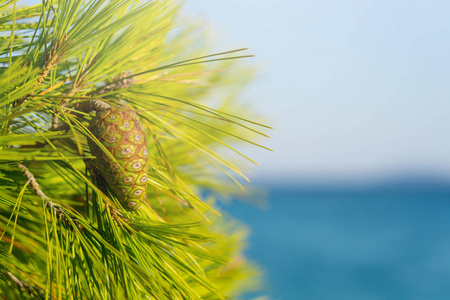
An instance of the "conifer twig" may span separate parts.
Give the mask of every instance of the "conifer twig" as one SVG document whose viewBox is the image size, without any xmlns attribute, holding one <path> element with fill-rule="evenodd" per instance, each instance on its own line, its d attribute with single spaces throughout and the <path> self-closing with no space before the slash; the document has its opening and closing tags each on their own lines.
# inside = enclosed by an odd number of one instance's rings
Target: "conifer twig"
<svg viewBox="0 0 450 300">
<path fill-rule="evenodd" d="M 113 77 L 110 83 L 105 85 L 99 92 L 99 94 L 103 94 L 108 93 L 117 89 L 121 89 L 130 87 L 134 82 L 134 78 L 129 76 L 131 76 L 134 74 L 129 70 L 128 70 L 115 77 Z"/>
<path fill-rule="evenodd" d="M 127 78 L 133 74 L 128 70 L 113 78 L 111 84 L 107 84 L 100 90 L 98 94 L 103 94 L 111 92 L 118 89 L 129 88 L 134 82 L 134 78 Z M 91 100 L 83 102 L 73 105 L 72 108 L 80 111 L 90 113 L 88 112 L 94 111 L 98 112 L 112 108 L 109 104 L 101 100 Z"/>
<path fill-rule="evenodd" d="M 58 63 L 61 56 L 61 55 L 57 53 L 68 37 L 65 35 L 60 41 L 56 42 L 55 46 L 52 50 L 48 55 L 47 59 L 43 68 L 41 72 L 40 72 L 35 84 L 33 85 L 33 89 L 38 87 L 44 80 L 47 76 L 51 69 L 53 69 Z M 33 94 L 33 92 L 30 93 L 22 97 L 15 102 L 15 106 L 20 105 L 29 99 Z"/>
<path fill-rule="evenodd" d="M 105 102 L 100 100 L 90 100 L 88 101 L 79 103 L 79 104 L 73 106 L 72 108 L 77 110 L 80 111 L 88 113 L 92 111 L 100 112 L 101 111 L 111 108 L 111 106 Z M 69 129 L 69 125 L 65 122 L 61 123 L 57 123 L 59 118 L 57 113 L 56 112 L 53 116 L 52 121 L 52 131 L 56 131 L 67 130 Z"/>
<path fill-rule="evenodd" d="M 21 288 L 28 292 L 32 299 L 33 298 L 34 298 L 35 293 L 33 292 L 37 292 L 41 297 L 42 293 L 40 293 L 43 291 L 38 288 L 33 286 L 32 286 L 20 279 L 10 272 L 5 270 L 5 274 L 9 277 L 9 279 L 15 283 Z"/>
<path fill-rule="evenodd" d="M 61 206 L 52 202 L 49 197 L 45 195 L 45 194 L 41 189 L 34 175 L 30 172 L 28 168 L 22 164 L 19 164 L 19 167 L 28 179 L 35 193 L 45 201 L 45 206 L 52 209 L 53 213 L 57 216 L 60 221 L 63 217 L 70 216 L 71 219 L 81 230 L 83 226 L 79 222 L 77 218 L 70 212 L 65 209 Z M 69 220 L 65 219 L 65 223 L 67 224 Z"/>
<path fill-rule="evenodd" d="M 32 188 L 38 196 L 42 198 L 44 201 L 48 201 L 50 200 L 49 197 L 46 196 L 41 189 L 36 179 L 33 174 L 29 171 L 27 167 L 22 164 L 18 164 L 19 167 L 28 179 L 30 181 Z"/>
<path fill-rule="evenodd" d="M 134 78 L 130 77 L 133 73 L 129 70 L 128 70 L 113 78 L 110 84 L 106 84 L 97 94 L 103 94 L 111 92 L 117 89 L 121 89 L 130 87 L 134 82 Z M 71 108 L 79 111 L 88 113 L 92 111 L 100 112 L 111 108 L 109 104 L 101 100 L 90 100 L 84 102 L 78 103 L 72 106 Z M 52 131 L 68 130 L 70 128 L 66 123 L 58 124 L 58 120 L 59 118 L 57 113 L 55 113 L 52 118 Z M 71 97 L 79 90 L 79 87 L 74 87 L 66 96 Z M 63 106 L 67 104 L 68 103 L 64 103 Z"/>
<path fill-rule="evenodd" d="M 94 111 L 98 112 L 109 109 L 112 107 L 107 103 L 101 100 L 90 100 L 88 101 L 79 103 L 79 105 L 75 107 L 74 108 L 80 111 L 85 112 L 89 112 Z"/>
</svg>

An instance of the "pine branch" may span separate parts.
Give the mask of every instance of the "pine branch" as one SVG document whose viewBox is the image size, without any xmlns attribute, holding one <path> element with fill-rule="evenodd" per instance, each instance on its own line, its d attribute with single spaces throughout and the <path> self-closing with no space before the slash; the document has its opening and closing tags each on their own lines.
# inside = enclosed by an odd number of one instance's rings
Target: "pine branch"
<svg viewBox="0 0 450 300">
<path fill-rule="evenodd" d="M 10 272 L 11 271 L 4 270 L 4 274 L 6 274 L 9 279 L 13 282 L 21 289 L 28 293 L 31 298 L 34 298 L 36 293 L 37 293 L 39 297 L 42 297 L 43 291 L 43 290 L 37 287 L 31 285 L 20 279 Z"/>
<path fill-rule="evenodd" d="M 133 74 L 129 69 L 118 76 L 115 77 L 101 89 L 98 93 L 99 94 L 103 94 L 111 92 L 115 90 L 121 89 L 125 89 L 131 87 L 134 82 L 134 78 L 132 76 Z"/>
<path fill-rule="evenodd" d="M 6 36 L 14 30 L 14 38 L 0 39 L 0 53 L 5 64 L 0 75 L 0 142 L 0 228 L 4 234 L 6 255 L 0 256 L 0 271 L 5 280 L 0 282 L 0 298 L 11 299 L 26 297 L 34 284 L 46 294 L 37 298 L 74 299 L 210 299 L 239 298 L 240 293 L 250 288 L 258 270 L 245 259 L 241 259 L 246 237 L 245 229 L 229 218 L 217 213 L 213 194 L 207 200 L 202 197 L 204 188 L 219 194 L 232 195 L 237 187 L 223 181 L 219 170 L 233 178 L 230 170 L 243 174 L 223 150 L 238 142 L 251 142 L 260 132 L 253 128 L 262 124 L 249 120 L 251 111 L 236 104 L 234 99 L 252 72 L 238 72 L 236 59 L 249 56 L 233 56 L 242 49 L 209 54 L 201 28 L 180 24 L 176 6 L 170 0 L 154 1 L 65 0 L 56 2 L 46 1 L 28 10 L 18 9 L 15 15 L 6 13 L 0 21 L 0 33 Z M 143 130 L 138 139 L 147 145 L 145 152 L 141 150 L 124 165 L 139 156 L 147 156 L 150 170 L 139 180 L 146 188 L 143 208 L 133 212 L 127 211 L 108 183 L 115 186 L 129 182 L 135 173 L 125 179 L 104 169 L 102 174 L 90 162 L 94 155 L 87 142 L 95 136 L 90 124 L 92 113 L 109 109 L 118 102 L 137 113 Z M 105 164 L 114 164 L 122 154 L 118 144 L 110 150 L 97 139 Z M 136 134 L 135 127 L 119 132 L 130 144 Z M 109 124 L 101 134 L 110 135 L 114 132 Z M 20 173 L 26 177 L 27 183 L 21 186 Z M 245 111 L 247 116 L 235 116 L 238 111 Z M 70 129 L 69 133 L 51 132 Z M 175 26 L 182 30 L 170 32 Z M 38 196 L 30 196 L 28 189 Z"/>
<path fill-rule="evenodd" d="M 23 164 L 19 164 L 18 166 L 22 171 L 28 179 L 30 181 L 32 188 L 38 196 L 42 198 L 42 200 L 47 201 L 51 200 L 47 197 L 41 189 L 36 179 L 33 174 L 29 171 L 27 167 L 26 168 Z"/>
<path fill-rule="evenodd" d="M 48 75 L 51 69 L 53 69 L 58 63 L 63 53 L 59 53 L 59 50 L 61 50 L 61 47 L 65 42 L 67 38 L 67 34 L 61 40 L 57 41 L 52 49 L 47 56 L 44 66 L 32 88 L 33 90 L 40 86 L 41 84 Z M 30 99 L 33 95 L 33 92 L 22 97 L 15 101 L 14 106 L 19 106 Z"/>
<path fill-rule="evenodd" d="M 98 93 L 99 95 L 112 92 L 115 90 L 129 88 L 134 82 L 134 78 L 128 76 L 132 76 L 132 72 L 128 70 L 117 76 L 112 79 L 112 83 L 107 83 Z M 75 104 L 70 109 L 77 110 L 83 112 L 89 113 L 93 111 L 99 112 L 111 108 L 111 106 L 105 102 L 100 100 L 90 100 Z M 68 124 L 64 123 L 58 125 L 58 120 L 59 118 L 57 113 L 55 113 L 52 118 L 52 131 L 68 130 L 69 128 Z M 78 90 L 78 87 L 75 87 L 69 92 L 68 97 L 72 97 Z"/>
<path fill-rule="evenodd" d="M 89 100 L 77 104 L 71 107 L 71 109 L 77 110 L 81 112 L 85 112 L 88 113 L 94 111 L 99 112 L 111 108 L 111 106 L 105 102 L 100 100 Z M 53 116 L 52 121 L 52 131 L 65 131 L 70 129 L 69 125 L 66 123 L 58 123 L 59 116 L 55 113 Z"/>
<path fill-rule="evenodd" d="M 66 227 L 69 223 L 67 217 L 69 217 L 82 231 L 83 227 L 78 220 L 76 216 L 72 213 L 65 209 L 63 207 L 52 202 L 49 197 L 45 195 L 45 194 L 41 189 L 34 175 L 30 172 L 28 168 L 22 164 L 19 164 L 19 167 L 28 179 L 32 187 L 35 192 L 45 203 L 45 207 L 51 209 L 54 215 L 60 220 L 64 220 Z"/>
<path fill-rule="evenodd" d="M 90 100 L 83 102 L 79 103 L 79 105 L 73 107 L 73 109 L 79 110 L 79 111 L 88 113 L 94 111 L 98 112 L 112 108 L 111 107 L 111 106 L 105 102 L 100 100 Z"/>
</svg>

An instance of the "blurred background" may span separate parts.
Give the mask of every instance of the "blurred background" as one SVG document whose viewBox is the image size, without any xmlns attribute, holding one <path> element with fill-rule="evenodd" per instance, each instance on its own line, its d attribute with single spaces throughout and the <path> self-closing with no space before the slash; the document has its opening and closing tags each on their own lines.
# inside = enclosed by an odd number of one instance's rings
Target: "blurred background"
<svg viewBox="0 0 450 300">
<path fill-rule="evenodd" d="M 268 118 L 265 122 L 274 127 L 271 140 L 260 140 L 262 144 L 276 150 L 272 152 L 252 147 L 246 153 L 260 163 L 251 176 L 256 184 L 268 189 L 268 209 L 262 210 L 237 202 L 225 207 L 228 212 L 247 223 L 253 229 L 247 254 L 267 270 L 267 287 L 262 293 L 248 295 L 248 299 L 268 294 L 274 299 L 450 299 L 450 143 L 449 134 L 450 54 L 450 1 L 328 0 L 303 1 L 299 0 L 270 1 L 248 0 L 209 1 L 189 0 L 184 4 L 186 13 L 213 28 L 216 50 L 221 51 L 248 46 L 256 57 L 250 62 L 260 67 L 259 76 L 241 97 Z"/>
</svg>

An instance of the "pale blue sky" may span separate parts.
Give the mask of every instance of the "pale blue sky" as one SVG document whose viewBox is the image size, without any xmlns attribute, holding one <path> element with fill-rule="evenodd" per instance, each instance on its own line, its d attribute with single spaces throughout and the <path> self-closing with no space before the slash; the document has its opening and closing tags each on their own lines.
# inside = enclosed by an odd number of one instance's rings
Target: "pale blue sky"
<svg viewBox="0 0 450 300">
<path fill-rule="evenodd" d="M 271 141 L 261 141 L 276 150 L 272 153 L 252 148 L 246 152 L 262 164 L 255 171 L 256 178 L 288 176 L 311 180 L 369 179 L 403 172 L 438 173 L 450 177 L 450 83 L 450 20 L 450 1 L 430 1 L 358 0 L 352 1 L 324 0 L 305 1 L 297 0 L 270 1 L 252 0 L 232 0 L 222 1 L 188 0 L 184 8 L 193 18 L 206 18 L 221 37 L 220 48 L 249 47 L 256 56 L 252 61 L 262 66 L 261 74 L 243 97 L 253 102 L 260 112 L 269 115 L 275 128 Z"/>
</svg>

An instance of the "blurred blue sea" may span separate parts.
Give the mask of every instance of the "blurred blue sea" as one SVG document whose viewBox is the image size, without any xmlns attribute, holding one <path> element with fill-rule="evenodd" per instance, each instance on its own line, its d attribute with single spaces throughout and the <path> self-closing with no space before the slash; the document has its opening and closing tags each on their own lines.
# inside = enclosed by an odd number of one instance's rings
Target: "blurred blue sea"
<svg viewBox="0 0 450 300">
<path fill-rule="evenodd" d="M 236 201 L 224 208 L 227 212 L 249 225 L 252 231 L 248 256 L 264 267 L 267 273 L 267 289 L 261 293 L 248 295 L 247 300 L 262 295 L 270 295 L 272 299 L 288 300 L 293 299 L 343 299 L 352 300 L 393 299 L 397 300 L 450 299 L 450 186 L 438 184 L 418 183 L 403 184 L 396 183 L 382 186 L 342 188 L 304 188 L 293 186 L 269 187 L 269 208 L 262 210 Z"/>
</svg>

